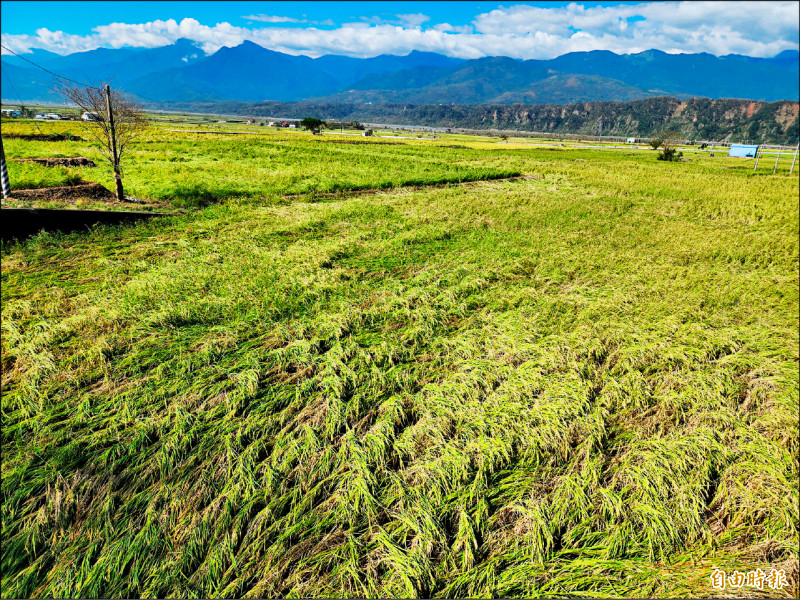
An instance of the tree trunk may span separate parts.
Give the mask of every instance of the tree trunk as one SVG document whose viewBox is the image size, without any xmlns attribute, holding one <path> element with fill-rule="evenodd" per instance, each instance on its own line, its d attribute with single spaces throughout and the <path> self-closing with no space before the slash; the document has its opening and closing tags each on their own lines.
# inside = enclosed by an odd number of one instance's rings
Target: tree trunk
<svg viewBox="0 0 800 600">
<path fill-rule="evenodd" d="M 116 198 L 118 202 L 124 202 L 124 197 L 121 179 L 121 174 L 119 170 L 119 157 L 117 149 L 116 140 L 114 120 L 114 115 L 110 90 L 110 85 L 105 85 L 106 105 L 110 128 L 110 147 L 115 179 L 115 186 Z"/>
<path fill-rule="evenodd" d="M 119 203 L 124 201 L 123 187 L 120 174 L 118 165 L 114 165 L 115 179 L 115 187 L 116 199 Z"/>
</svg>

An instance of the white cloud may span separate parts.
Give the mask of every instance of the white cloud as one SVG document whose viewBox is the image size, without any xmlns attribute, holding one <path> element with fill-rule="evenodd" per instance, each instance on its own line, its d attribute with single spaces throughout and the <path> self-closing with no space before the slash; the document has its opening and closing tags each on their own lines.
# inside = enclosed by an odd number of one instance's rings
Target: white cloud
<svg viewBox="0 0 800 600">
<path fill-rule="evenodd" d="M 761 2 L 720 1 L 706 2 L 691 1 L 687 2 L 658 2 L 609 6 L 585 6 L 574 3 L 562 8 L 541 8 L 524 5 L 504 7 L 477 16 L 474 22 L 476 30 L 483 34 L 511 37 L 517 39 L 544 34 L 562 39 L 572 47 L 577 41 L 583 50 L 604 49 L 620 52 L 635 52 L 652 48 L 673 52 L 708 52 L 714 54 L 742 53 L 757 56 L 770 56 L 788 48 L 797 48 L 800 5 L 795 1 Z"/>
<path fill-rule="evenodd" d="M 400 22 L 404 25 L 410 27 L 420 27 L 424 23 L 430 20 L 430 17 L 426 15 L 419 13 L 414 14 L 400 14 L 396 15 Z"/>
<path fill-rule="evenodd" d="M 298 19 L 290 17 L 278 16 L 273 16 L 260 14 L 258 15 L 250 15 L 241 17 L 241 18 L 252 21 L 257 21 L 271 23 L 307 23 L 307 19 Z"/>
<path fill-rule="evenodd" d="M 450 25 L 449 23 L 441 23 L 433 26 L 434 30 L 446 32 L 465 33 L 473 33 L 474 29 L 471 25 L 457 26 Z"/>
<path fill-rule="evenodd" d="M 718 55 L 736 53 L 757 56 L 772 56 L 783 50 L 798 48 L 799 3 L 792 1 L 768 2 L 660 2 L 609 6 L 572 4 L 565 7 L 537 7 L 522 5 L 503 7 L 476 16 L 471 25 L 457 27 L 446 23 L 430 24 L 428 16 L 420 14 L 393 15 L 390 19 L 364 16 L 362 21 L 335 25 L 329 20 L 319 23 L 308 21 L 305 27 L 281 27 L 280 23 L 295 23 L 294 18 L 265 15 L 247 16 L 276 25 L 258 28 L 237 27 L 226 22 L 208 26 L 190 18 L 134 24 L 116 23 L 95 27 L 90 35 L 82 36 L 41 28 L 32 35 L 2 35 L 2 43 L 18 53 L 40 48 L 63 54 L 103 47 L 154 47 L 169 44 L 180 38 L 192 39 L 208 55 L 223 46 L 233 46 L 247 40 L 280 52 L 309 55 L 338 54 L 363 57 L 386 53 L 406 54 L 412 50 L 430 51 L 465 58 L 500 55 L 516 58 L 550 58 L 574 51 L 609 50 L 619 53 L 634 53 L 654 48 L 669 52 L 707 52 Z M 332 29 L 318 29 L 314 24 L 324 25 Z"/>
<path fill-rule="evenodd" d="M 358 17 L 356 22 L 377 25 L 393 25 L 405 27 L 418 28 L 424 23 L 430 20 L 430 17 L 421 13 L 415 13 L 413 14 L 402 14 L 363 16 Z M 354 17 L 349 18 L 354 19 Z"/>
</svg>

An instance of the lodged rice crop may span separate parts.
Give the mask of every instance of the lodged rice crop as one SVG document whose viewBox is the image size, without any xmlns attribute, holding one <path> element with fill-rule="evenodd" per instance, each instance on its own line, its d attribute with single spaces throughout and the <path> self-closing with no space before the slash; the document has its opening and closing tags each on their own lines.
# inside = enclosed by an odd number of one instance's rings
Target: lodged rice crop
<svg viewBox="0 0 800 600">
<path fill-rule="evenodd" d="M 729 161 L 702 160 L 664 165 L 647 153 L 466 148 L 456 154 L 486 174 L 505 168 L 524 177 L 321 198 L 312 193 L 286 201 L 279 194 L 301 190 L 288 180 L 178 216 L 124 228 L 98 228 L 88 235 L 43 235 L 2 249 L 2 597 L 688 597 L 725 595 L 709 586 L 712 569 L 784 569 L 794 579 L 784 590 L 741 588 L 739 595 L 796 596 L 798 545 L 798 178 L 757 176 Z M 407 162 L 385 154 L 408 181 L 428 159 L 446 184 L 453 148 L 402 146 Z M 365 162 L 391 146 L 351 145 Z M 332 179 L 344 189 L 355 182 L 344 161 Z M 313 139 L 292 154 L 314 167 Z"/>
</svg>

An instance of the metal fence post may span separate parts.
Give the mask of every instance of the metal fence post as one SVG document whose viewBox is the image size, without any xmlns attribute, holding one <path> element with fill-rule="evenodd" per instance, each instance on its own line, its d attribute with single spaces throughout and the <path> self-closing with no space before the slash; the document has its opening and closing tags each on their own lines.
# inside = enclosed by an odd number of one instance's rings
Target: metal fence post
<svg viewBox="0 0 800 600">
<path fill-rule="evenodd" d="M 775 175 L 778 164 L 779 159 L 781 154 L 782 146 L 779 146 L 778 152 L 775 163 L 773 169 L 773 175 L 774 173 Z"/>
<path fill-rule="evenodd" d="M 0 176 L 3 198 L 9 198 L 11 192 L 9 179 L 4 151 L 1 137 L 0 139 Z"/>
</svg>

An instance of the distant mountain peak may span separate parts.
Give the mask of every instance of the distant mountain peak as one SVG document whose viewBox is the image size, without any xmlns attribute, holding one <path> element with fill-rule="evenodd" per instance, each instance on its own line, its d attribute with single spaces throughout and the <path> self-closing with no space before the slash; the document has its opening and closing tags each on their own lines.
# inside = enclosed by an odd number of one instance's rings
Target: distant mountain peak
<svg viewBox="0 0 800 600">
<path fill-rule="evenodd" d="M 411 57 L 420 57 L 439 56 L 443 56 L 433 52 L 416 50 L 416 49 L 410 52 L 404 56 Z"/>
<path fill-rule="evenodd" d="M 206 54 L 197 42 L 182 37 L 173 43 L 159 48 L 102 49 L 63 56 L 53 54 L 34 59 L 69 77 L 111 79 L 142 100 L 182 99 L 249 100 L 290 100 L 321 99 L 337 101 L 346 90 L 358 90 L 343 100 L 352 103 L 354 96 L 376 102 L 456 103 L 515 102 L 556 102 L 627 99 L 662 94 L 678 97 L 743 98 L 775 100 L 798 99 L 797 75 L 800 52 L 786 49 L 771 59 L 733 55 L 719 57 L 709 54 L 671 54 L 655 49 L 622 55 L 608 50 L 569 53 L 550 60 L 522 60 L 500 55 L 467 60 L 415 49 L 403 56 L 391 54 L 362 58 L 328 54 L 314 59 L 275 51 L 250 40 Z M 30 65 L 17 57 L 3 56 L 3 67 L 25 70 L 8 72 L 26 100 L 45 99 L 50 93 L 47 87 L 50 76 L 34 72 Z"/>
<path fill-rule="evenodd" d="M 193 40 L 186 38 L 178 38 L 172 45 L 179 48 L 181 47 L 194 48 L 198 48 L 199 44 Z"/>
<path fill-rule="evenodd" d="M 217 50 L 214 54 L 225 53 L 232 51 L 255 51 L 264 50 L 266 49 L 248 40 L 245 40 L 239 44 L 230 46 L 224 45 Z"/>
</svg>

